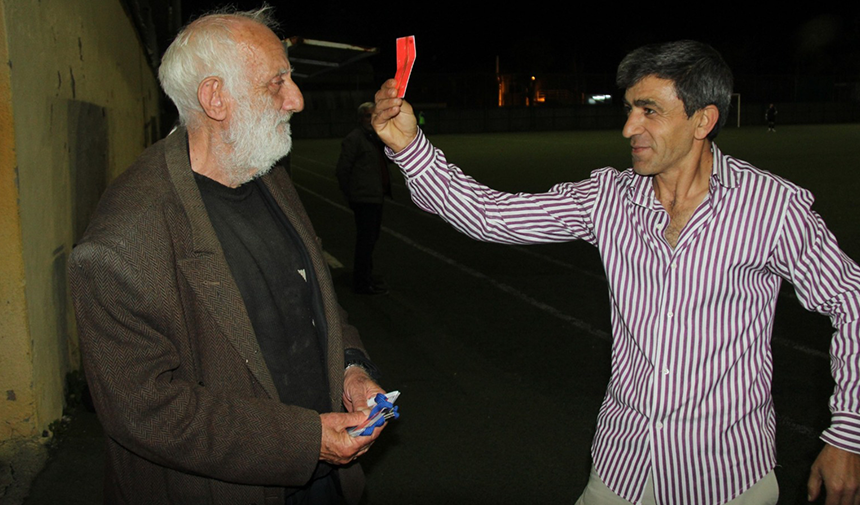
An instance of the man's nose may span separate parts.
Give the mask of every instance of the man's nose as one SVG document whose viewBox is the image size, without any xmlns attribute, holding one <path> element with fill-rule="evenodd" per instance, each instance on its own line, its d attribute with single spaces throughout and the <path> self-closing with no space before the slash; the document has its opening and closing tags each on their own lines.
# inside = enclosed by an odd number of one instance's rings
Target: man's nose
<svg viewBox="0 0 860 505">
<path fill-rule="evenodd" d="M 296 84 L 291 80 L 283 84 L 281 92 L 283 96 L 282 110 L 293 113 L 302 111 L 304 107 L 303 95 Z"/>
<path fill-rule="evenodd" d="M 636 113 L 635 111 L 631 111 L 628 115 L 627 119 L 624 126 L 622 130 L 622 135 L 626 138 L 630 138 L 639 133 L 641 133 L 641 115 Z"/>
</svg>

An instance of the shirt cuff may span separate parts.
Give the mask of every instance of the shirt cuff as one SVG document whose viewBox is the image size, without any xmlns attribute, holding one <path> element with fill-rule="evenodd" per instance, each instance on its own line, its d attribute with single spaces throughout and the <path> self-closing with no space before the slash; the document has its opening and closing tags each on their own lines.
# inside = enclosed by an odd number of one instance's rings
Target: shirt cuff
<svg viewBox="0 0 860 505">
<path fill-rule="evenodd" d="M 830 428 L 824 431 L 820 438 L 825 442 L 836 447 L 856 454 L 860 454 L 860 415 L 846 412 L 838 412 L 833 414 Z"/>
<path fill-rule="evenodd" d="M 434 149 L 432 145 L 424 135 L 422 130 L 418 128 L 416 136 L 404 149 L 396 153 L 386 145 L 385 150 L 386 155 L 401 168 L 405 176 L 410 178 L 416 177 L 428 167 L 434 155 Z"/>
<path fill-rule="evenodd" d="M 347 367 L 350 365 L 357 365 L 364 369 L 373 380 L 378 384 L 382 376 L 382 375 L 378 368 L 361 350 L 353 348 L 347 348 L 344 352 L 344 366 Z"/>
</svg>

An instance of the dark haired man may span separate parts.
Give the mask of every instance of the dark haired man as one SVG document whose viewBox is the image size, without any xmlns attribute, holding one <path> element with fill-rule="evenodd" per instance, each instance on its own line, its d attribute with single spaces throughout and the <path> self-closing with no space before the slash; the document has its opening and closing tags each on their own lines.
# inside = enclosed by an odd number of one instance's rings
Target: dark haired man
<svg viewBox="0 0 860 505">
<path fill-rule="evenodd" d="M 165 53 L 159 72 L 160 83 L 179 111 L 182 126 L 149 149 L 107 190 L 85 235 L 71 255 L 70 274 L 86 374 L 106 437 L 105 503 L 116 504 L 339 504 L 357 502 L 364 482 L 359 466 L 349 464 L 366 452 L 378 435 L 351 438 L 346 429 L 366 419 L 367 399 L 382 391 L 367 372 L 373 370 L 357 333 L 338 304 L 318 239 L 287 174 L 271 167 L 290 150 L 289 118 L 303 108 L 303 96 L 290 77 L 291 68 L 282 44 L 269 27 L 268 7 L 256 11 L 219 13 L 201 17 L 182 30 Z"/>
<path fill-rule="evenodd" d="M 721 152 L 713 142 L 726 119 L 732 88 L 732 73 L 716 51 L 703 43 L 685 41 L 641 47 L 625 57 L 616 74 L 628 115 L 622 134 L 630 140 L 633 168 L 622 172 L 609 167 L 594 171 L 588 180 L 558 184 L 543 194 L 506 194 L 484 187 L 447 162 L 417 128 L 411 105 L 396 97 L 395 83 L 389 80 L 378 93 L 374 128 L 391 150 L 390 156 L 402 168 L 416 203 L 476 239 L 506 243 L 542 243 L 581 239 L 597 246 L 603 259 L 612 298 L 613 356 L 611 378 L 597 422 L 591 478 L 578 503 L 739 504 L 777 503 L 778 489 L 773 473 L 775 462 L 775 418 L 771 396 L 772 362 L 770 340 L 777 293 L 782 279 L 792 282 L 803 305 L 831 316 L 837 330 L 831 348 L 836 389 L 831 401 L 832 425 L 820 436 L 826 444 L 810 472 L 809 491 L 813 500 L 825 482 L 829 504 L 859 502 L 860 461 L 860 268 L 844 255 L 818 215 L 810 209 L 813 200 L 810 192 Z"/>
</svg>

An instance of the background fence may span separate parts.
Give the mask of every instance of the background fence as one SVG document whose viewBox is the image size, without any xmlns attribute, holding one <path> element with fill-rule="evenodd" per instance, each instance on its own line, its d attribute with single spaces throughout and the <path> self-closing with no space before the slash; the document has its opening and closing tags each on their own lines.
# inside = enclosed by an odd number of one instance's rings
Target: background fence
<svg viewBox="0 0 860 505">
<path fill-rule="evenodd" d="M 426 122 L 423 128 L 426 133 L 473 133 L 621 129 L 626 117 L 621 105 L 584 105 L 561 107 L 499 107 L 492 109 L 454 109 L 431 104 L 430 107 L 417 108 L 423 112 Z M 776 103 L 778 113 L 777 126 L 791 124 L 827 124 L 860 122 L 860 102 L 826 102 Z M 292 121 L 294 136 L 298 138 L 334 138 L 343 137 L 356 126 L 356 115 L 353 109 L 326 110 L 310 109 L 295 116 Z M 741 128 L 765 127 L 764 113 L 768 103 L 746 103 L 741 101 Z M 737 127 L 736 116 L 731 114 L 726 128 Z"/>
</svg>

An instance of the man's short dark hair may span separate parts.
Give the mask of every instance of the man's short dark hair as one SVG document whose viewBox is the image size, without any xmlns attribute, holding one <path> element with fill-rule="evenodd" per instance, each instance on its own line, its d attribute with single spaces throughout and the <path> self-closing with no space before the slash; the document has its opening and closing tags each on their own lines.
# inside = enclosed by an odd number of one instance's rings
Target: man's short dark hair
<svg viewBox="0 0 860 505">
<path fill-rule="evenodd" d="M 707 137 L 713 140 L 727 120 L 733 86 L 732 72 L 719 53 L 708 45 L 697 41 L 685 40 L 674 42 L 654 44 L 641 47 L 628 54 L 619 65 L 616 78 L 617 85 L 622 89 L 628 89 L 644 78 L 650 76 L 673 81 L 678 98 L 683 102 L 687 116 L 691 117 L 695 112 L 709 105 L 715 105 L 719 113 L 719 120 Z"/>
</svg>

